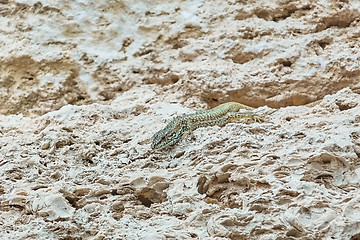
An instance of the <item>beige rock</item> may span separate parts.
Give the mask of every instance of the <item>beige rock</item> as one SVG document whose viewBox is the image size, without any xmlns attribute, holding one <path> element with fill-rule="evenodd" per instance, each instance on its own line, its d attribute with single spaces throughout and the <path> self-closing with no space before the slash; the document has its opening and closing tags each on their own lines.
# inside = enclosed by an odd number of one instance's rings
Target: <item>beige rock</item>
<svg viewBox="0 0 360 240">
<path fill-rule="evenodd" d="M 359 239 L 360 129 L 360 16 L 360 4 L 358 0 L 340 1 L 285 1 L 281 0 L 261 1 L 216 0 L 212 1 L 132 1 L 128 0 L 84 1 L 15 0 L 0 2 L 0 237 L 6 239 L 339 239 Z M 255 107 L 257 113 L 273 112 L 261 123 L 232 123 L 222 127 L 199 128 L 173 148 L 161 151 L 152 151 L 148 144 L 139 144 L 164 127 L 174 117 L 213 107 L 228 101 L 235 101 Z M 301 106 L 319 99 L 319 104 L 312 107 Z"/>
</svg>

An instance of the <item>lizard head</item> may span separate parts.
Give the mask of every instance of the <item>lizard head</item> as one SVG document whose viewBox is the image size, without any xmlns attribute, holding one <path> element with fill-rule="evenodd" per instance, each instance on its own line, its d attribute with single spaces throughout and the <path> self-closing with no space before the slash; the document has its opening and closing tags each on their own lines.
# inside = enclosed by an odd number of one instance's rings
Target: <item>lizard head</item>
<svg viewBox="0 0 360 240">
<path fill-rule="evenodd" d="M 180 141 L 180 140 L 187 128 L 187 125 L 184 120 L 180 117 L 173 119 L 164 129 L 163 129 L 155 133 L 153 137 L 152 136 L 152 141 L 151 148 L 154 149 L 162 149 L 173 145 Z"/>
<path fill-rule="evenodd" d="M 166 130 L 167 129 L 163 129 L 155 133 L 152 139 L 151 148 L 153 149 L 157 149 L 161 148 L 162 142 L 166 141 L 167 136 L 168 134 Z"/>
</svg>

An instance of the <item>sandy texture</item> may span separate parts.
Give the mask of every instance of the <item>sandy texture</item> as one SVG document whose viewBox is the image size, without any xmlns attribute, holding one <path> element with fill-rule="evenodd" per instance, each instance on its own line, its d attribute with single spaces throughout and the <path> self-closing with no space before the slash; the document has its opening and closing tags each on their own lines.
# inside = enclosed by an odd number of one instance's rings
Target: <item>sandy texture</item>
<svg viewBox="0 0 360 240">
<path fill-rule="evenodd" d="M 0 239 L 277 239 L 360 239 L 360 2 L 356 0 L 341 1 L 287 0 L 238 1 L 234 0 L 152 1 L 108 0 L 100 1 L 0 0 Z M 259 114 L 279 108 L 261 123 L 232 123 L 222 127 L 200 128 L 172 149 L 152 151 L 148 145 L 138 144 L 164 127 L 173 117 L 216 106 L 226 101 L 235 101 L 255 107 Z M 320 99 L 324 99 L 314 107 L 299 106 Z"/>
</svg>

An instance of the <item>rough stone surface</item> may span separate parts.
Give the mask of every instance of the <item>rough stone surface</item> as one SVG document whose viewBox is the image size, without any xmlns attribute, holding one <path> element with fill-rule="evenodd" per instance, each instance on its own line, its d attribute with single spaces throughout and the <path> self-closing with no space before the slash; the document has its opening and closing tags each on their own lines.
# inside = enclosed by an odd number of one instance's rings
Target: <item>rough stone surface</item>
<svg viewBox="0 0 360 240">
<path fill-rule="evenodd" d="M 108 0 L 100 1 L 0 0 L 0 239 L 353 239 L 360 239 L 360 6 L 359 0 L 333 1 L 303 0 L 299 1 L 279 0 L 150 1 Z M 262 123 L 232 123 L 222 127 L 201 128 L 173 148 L 161 151 L 151 151 L 149 145 L 138 144 L 165 126 L 173 117 L 216 106 L 226 101 L 235 101 L 255 107 L 258 112 L 279 108 Z M 310 108 L 301 105 L 320 99 L 320 104 Z"/>
</svg>

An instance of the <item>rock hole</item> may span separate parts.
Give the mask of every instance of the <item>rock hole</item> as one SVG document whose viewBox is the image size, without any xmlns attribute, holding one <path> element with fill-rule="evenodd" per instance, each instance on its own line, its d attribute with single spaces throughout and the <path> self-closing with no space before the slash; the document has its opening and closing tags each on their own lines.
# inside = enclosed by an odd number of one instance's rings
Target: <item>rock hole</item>
<svg viewBox="0 0 360 240">
<path fill-rule="evenodd" d="M 85 100 L 85 97 L 81 95 L 78 95 L 77 98 L 78 101 Z"/>
<path fill-rule="evenodd" d="M 360 240 L 360 233 L 354 235 L 349 239 L 352 240 Z"/>
<path fill-rule="evenodd" d="M 64 197 L 65 197 L 65 198 L 73 208 L 78 209 L 80 208 L 77 206 L 77 204 L 78 198 L 71 195 L 66 194 Z"/>
<path fill-rule="evenodd" d="M 322 49 L 326 49 L 324 48 L 330 43 L 321 41 L 320 40 L 319 45 Z"/>
<path fill-rule="evenodd" d="M 288 237 L 292 237 L 299 238 L 301 237 L 301 233 L 297 230 L 295 229 L 293 229 L 289 231 L 286 233 L 287 238 Z"/>
<path fill-rule="evenodd" d="M 150 207 L 153 202 L 150 200 L 141 195 L 139 195 L 138 198 L 143 205 L 147 207 Z"/>
<path fill-rule="evenodd" d="M 349 109 L 353 108 L 357 106 L 357 103 L 351 102 L 347 103 L 349 102 L 337 101 L 335 102 L 338 107 L 339 107 L 340 111 L 348 110 Z"/>
<path fill-rule="evenodd" d="M 286 67 L 291 67 L 292 64 L 293 63 L 288 60 L 284 60 L 282 63 L 283 66 Z"/>
</svg>

